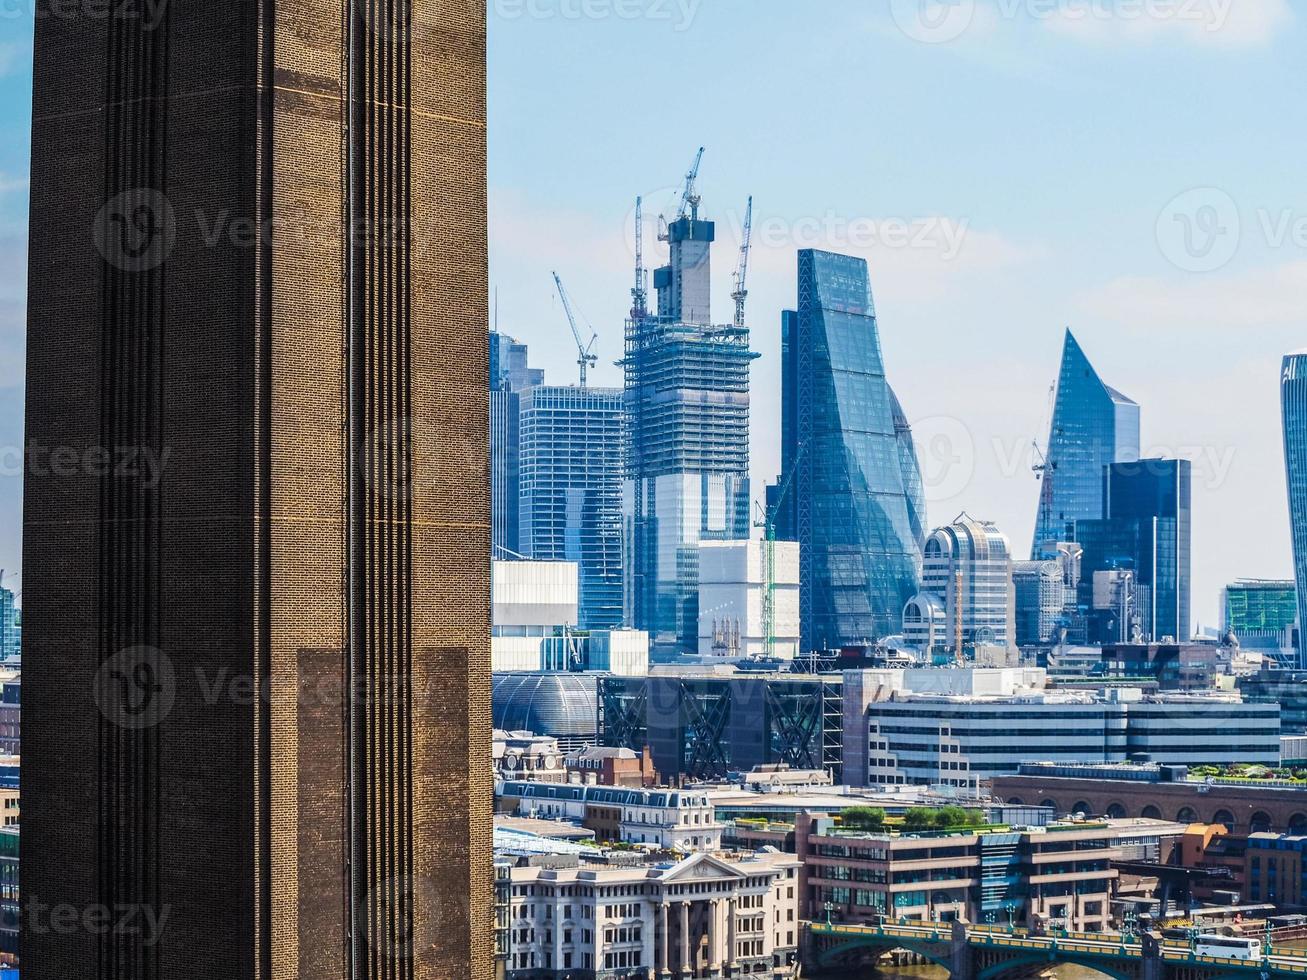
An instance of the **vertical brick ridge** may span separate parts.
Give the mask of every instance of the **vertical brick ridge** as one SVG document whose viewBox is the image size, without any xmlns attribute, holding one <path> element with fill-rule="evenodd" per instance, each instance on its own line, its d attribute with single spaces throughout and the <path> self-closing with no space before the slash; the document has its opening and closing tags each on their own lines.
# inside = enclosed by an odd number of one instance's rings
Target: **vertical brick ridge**
<svg viewBox="0 0 1307 980">
<path fill-rule="evenodd" d="M 108 73 L 106 81 L 105 220 L 127 222 L 123 243 L 155 249 L 161 216 L 154 203 L 166 194 L 167 24 L 148 26 L 143 2 L 129 0 L 120 17 L 110 18 Z M 135 269 L 125 250 L 102 261 L 100 373 L 100 449 L 116 460 L 121 452 L 162 451 L 163 431 L 161 376 L 164 310 L 164 264 Z M 100 664 L 127 654 L 126 671 L 153 670 L 154 660 L 125 653 L 138 648 L 157 648 L 160 632 L 160 487 L 146 482 L 143 469 L 111 466 L 100 476 L 97 599 Z M 132 727 L 101 715 L 99 719 L 99 845 L 97 890 L 101 904 L 111 910 L 127 907 L 160 909 L 160 732 L 158 726 Z M 105 980 L 147 980 L 158 975 L 157 948 L 143 944 L 141 935 L 111 931 L 100 936 L 99 976 Z"/>
<path fill-rule="evenodd" d="M 361 695 L 356 808 L 356 847 L 367 878 L 358 913 L 369 943 L 360 948 L 359 980 L 407 980 L 413 976 L 413 923 L 415 895 L 412 812 L 412 498 L 412 455 L 410 262 L 408 234 L 410 101 L 407 80 L 412 38 L 408 18 L 400 16 L 400 0 L 362 0 L 356 52 L 355 174 L 357 220 L 353 230 L 357 277 L 350 302 L 359 319 L 354 355 L 360 371 L 357 411 L 364 441 L 359 485 L 356 587 L 360 594 L 356 685 Z"/>
</svg>

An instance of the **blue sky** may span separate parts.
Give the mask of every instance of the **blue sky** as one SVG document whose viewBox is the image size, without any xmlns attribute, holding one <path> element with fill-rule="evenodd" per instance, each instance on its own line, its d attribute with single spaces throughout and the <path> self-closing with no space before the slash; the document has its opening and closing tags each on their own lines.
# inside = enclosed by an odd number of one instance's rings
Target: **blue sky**
<svg viewBox="0 0 1307 980">
<path fill-rule="evenodd" d="M 809 245 L 864 255 L 871 264 L 887 368 L 921 441 L 935 524 L 963 511 L 999 522 L 1021 554 L 1030 544 L 1038 486 L 1030 470 L 1029 441 L 1046 439 L 1048 397 L 1065 327 L 1071 326 L 1107 381 L 1141 402 L 1145 447 L 1195 459 L 1195 616 L 1214 624 L 1220 586 L 1230 578 L 1288 576 L 1291 566 L 1277 406 L 1279 356 L 1307 345 L 1306 25 L 1287 0 L 671 0 L 490 0 L 491 269 L 502 329 L 531 344 L 534 361 L 557 383 L 575 378 L 574 351 L 549 275 L 555 268 L 599 336 L 599 382 L 617 384 L 622 320 L 630 301 L 632 201 L 643 193 L 651 227 L 699 145 L 707 147 L 700 183 L 704 213 L 720 222 L 714 271 L 717 319 L 726 320 L 744 199 L 756 196 L 749 311 L 757 351 L 752 455 L 756 494 L 778 466 L 779 312 L 794 302 L 795 250 Z M 0 197 L 0 565 L 15 570 L 19 560 L 21 407 L 32 19 L 21 0 L 0 11 Z M 646 252 L 658 256 L 650 226 Z"/>
</svg>

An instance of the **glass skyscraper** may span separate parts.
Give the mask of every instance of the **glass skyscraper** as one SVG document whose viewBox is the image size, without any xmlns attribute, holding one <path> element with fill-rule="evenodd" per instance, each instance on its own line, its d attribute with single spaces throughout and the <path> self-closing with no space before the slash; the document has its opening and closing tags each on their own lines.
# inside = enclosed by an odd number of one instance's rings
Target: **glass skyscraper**
<svg viewBox="0 0 1307 980">
<path fill-rule="evenodd" d="M 489 337 L 490 433 L 492 522 L 492 554 L 495 559 L 510 558 L 519 551 L 518 512 L 519 502 L 519 415 L 520 391 L 543 383 L 543 370 L 529 368 L 527 346 L 504 334 L 492 330 Z"/>
<path fill-rule="evenodd" d="M 1138 404 L 1103 382 L 1071 332 L 1067 330 L 1043 475 L 1032 558 L 1056 558 L 1056 542 L 1076 540 L 1072 529 L 1078 521 L 1103 517 L 1103 469 L 1111 463 L 1136 461 L 1140 455 L 1140 412 Z"/>
<path fill-rule="evenodd" d="M 633 315 L 626 326 L 625 395 L 628 431 L 624 509 L 627 526 L 627 609 L 629 624 L 650 633 L 653 657 L 665 659 L 678 652 L 698 650 L 698 549 L 699 541 L 749 538 L 749 372 L 752 359 L 747 328 L 710 323 L 710 247 L 715 238 L 714 223 L 699 218 L 697 198 L 690 214 L 671 223 L 666 236 L 670 249 L 669 264 L 654 271 L 659 313 Z"/>
<path fill-rule="evenodd" d="M 1267 652 L 1278 659 L 1279 652 L 1292 646 L 1294 625 L 1298 615 L 1296 582 L 1281 580 L 1241 580 L 1227 586 L 1222 592 L 1222 632 L 1234 635 L 1241 647 Z M 1297 666 L 1294 661 L 1283 665 L 1291 668 Z"/>
<path fill-rule="evenodd" d="M 1101 571 L 1133 571 L 1139 594 L 1136 610 L 1144 636 L 1159 641 L 1168 636 L 1182 643 L 1191 639 L 1191 503 L 1192 465 L 1188 460 L 1150 459 L 1108 466 L 1103 479 L 1104 518 L 1077 522 L 1074 539 L 1084 547 L 1081 605 L 1091 606 L 1094 574 Z"/>
<path fill-rule="evenodd" d="M 1307 626 L 1307 350 L 1286 356 L 1283 361 L 1281 376 L 1282 408 L 1286 469 L 1300 627 Z M 1299 643 L 1300 667 L 1307 668 L 1307 643 Z"/>
<path fill-rule="evenodd" d="M 606 630 L 623 623 L 622 489 L 623 394 L 620 389 L 536 385 L 520 393 L 519 550 L 524 557 L 546 561 L 571 561 L 579 565 L 579 597 L 578 626 L 584 630 Z"/>
<path fill-rule="evenodd" d="M 798 310 L 783 314 L 782 417 L 782 474 L 778 485 L 786 494 L 777 531 L 800 542 L 802 650 L 832 649 L 893 635 L 901 629 L 903 608 L 919 589 L 926 517 L 920 470 L 905 416 L 886 380 L 867 263 L 861 258 L 805 249 L 798 256 Z"/>
</svg>

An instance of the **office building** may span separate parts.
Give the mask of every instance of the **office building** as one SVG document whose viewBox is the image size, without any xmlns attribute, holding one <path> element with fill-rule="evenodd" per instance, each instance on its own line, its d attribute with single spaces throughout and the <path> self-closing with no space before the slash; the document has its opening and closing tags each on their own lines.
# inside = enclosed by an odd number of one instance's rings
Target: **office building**
<svg viewBox="0 0 1307 980">
<path fill-rule="evenodd" d="M 1069 329 L 1065 339 L 1046 456 L 1043 467 L 1040 500 L 1031 558 L 1055 557 L 1055 542 L 1077 540 L 1075 527 L 1079 521 L 1101 518 L 1104 514 L 1103 470 L 1110 464 L 1136 461 L 1140 455 L 1140 408 L 1134 401 L 1104 383 Z"/>
<path fill-rule="evenodd" d="M 1001 773 L 1016 773 L 1022 763 L 1036 758 L 1072 762 L 1152 761 L 1169 764 L 1278 764 L 1280 725 L 1278 705 L 1243 703 L 1235 693 L 1209 692 L 1143 694 L 1139 689 L 1110 688 L 1105 691 L 1046 689 L 1042 669 L 944 669 L 864 670 L 856 685 L 848 674 L 843 685 L 844 780 L 852 785 L 940 784 L 972 789 Z"/>
<path fill-rule="evenodd" d="M 1300 629 L 1307 627 L 1307 350 L 1284 357 L 1281 374 L 1281 392 L 1286 474 L 1298 601 L 1298 623 Z M 1298 643 L 1298 668 L 1307 670 L 1307 643 Z"/>
<path fill-rule="evenodd" d="M 1289 580 L 1240 580 L 1225 587 L 1222 596 L 1222 633 L 1235 639 L 1241 648 L 1266 653 L 1286 667 L 1295 667 L 1297 663 L 1292 651 L 1296 643 L 1296 625 L 1298 616 L 1296 582 Z"/>
<path fill-rule="evenodd" d="M 1245 701 L 1278 704 L 1281 711 L 1282 734 L 1287 735 L 1307 735 L 1307 671 L 1282 669 L 1278 663 L 1264 661 L 1261 670 L 1254 674 L 1239 676 L 1236 681 L 1237 687 Z"/>
<path fill-rule="evenodd" d="M 978 521 L 963 513 L 951 525 L 934 530 L 925 545 L 922 576 L 922 594 L 905 607 L 904 634 L 907 642 L 927 652 L 946 652 L 958 655 L 981 646 L 1008 647 L 1014 639 L 1014 600 L 1009 542 L 993 523 Z M 944 630 L 941 638 L 935 620 L 935 610 L 943 610 Z M 917 623 L 930 619 L 929 636 Z M 929 618 L 922 610 L 931 609 Z"/>
<path fill-rule="evenodd" d="M 1097 573 L 1101 571 L 1127 571 L 1132 573 L 1135 596 L 1133 612 L 1145 640 L 1186 642 L 1192 635 L 1191 606 L 1191 505 L 1192 465 L 1188 460 L 1152 459 L 1108 466 L 1103 476 L 1104 517 L 1076 523 L 1077 539 L 1084 549 L 1081 604 L 1101 608 Z M 1124 636 L 1090 636 L 1092 642 L 1112 642 L 1132 638 L 1133 624 Z"/>
<path fill-rule="evenodd" d="M 579 568 L 579 625 L 581 629 L 610 629 L 623 623 L 622 481 L 623 395 L 619 389 L 537 386 L 524 390 L 519 397 L 519 552 L 534 560 L 575 562 Z"/>
<path fill-rule="evenodd" d="M 579 570 L 575 562 L 521 561 L 493 561 L 492 567 L 491 647 L 492 669 L 495 673 L 515 671 L 569 670 L 579 667 L 579 638 L 576 633 L 579 611 Z"/>
<path fill-rule="evenodd" d="M 527 388 L 543 384 L 543 370 L 529 368 L 527 345 L 493 329 L 490 334 L 490 433 L 493 558 L 513 558 L 520 551 L 518 535 L 519 479 L 519 421 L 520 393 Z"/>
<path fill-rule="evenodd" d="M 1062 565 L 1056 560 L 1043 560 L 1013 563 L 1013 590 L 1015 641 L 1020 647 L 1050 645 L 1058 642 L 1065 622 L 1067 606 L 1067 592 Z"/>
<path fill-rule="evenodd" d="M 496 797 L 499 812 L 550 820 L 568 820 L 594 831 L 599 840 L 635 844 L 648 844 L 665 851 L 718 850 L 721 844 L 722 826 L 715 820 L 713 807 L 707 794 L 699 791 L 615 787 L 591 784 L 544 785 L 530 780 L 507 781 L 498 787 Z"/>
<path fill-rule="evenodd" d="M 1127 819 L 1082 824 L 1064 823 L 1041 827 L 991 827 L 909 834 L 847 827 L 830 815 L 802 814 L 795 829 L 796 850 L 801 861 L 805 919 L 821 922 L 829 912 L 832 921 L 871 925 L 887 919 L 921 922 L 966 921 L 1028 928 L 1038 922 L 1057 928 L 1086 932 L 1107 931 L 1113 924 L 1112 904 L 1120 874 L 1114 864 L 1135 853 L 1159 854 L 1173 850 L 1186 827 L 1170 821 Z"/>
<path fill-rule="evenodd" d="M 21 609 L 15 605 L 15 593 L 8 588 L 0 587 L 0 661 L 16 662 L 21 659 Z"/>
<path fill-rule="evenodd" d="M 25 422 L 29 447 L 56 447 L 86 465 L 25 469 L 23 896 L 51 908 L 109 911 L 108 928 L 66 931 L 24 914 L 22 972 L 28 980 L 325 977 L 489 980 L 493 969 L 489 627 L 490 490 L 488 485 L 484 9 L 471 3 L 357 3 L 215 3 L 121 8 L 128 16 L 36 16 Z M 160 936 L 129 927 L 147 915 L 168 917 Z"/>
<path fill-rule="evenodd" d="M 709 270 L 715 223 L 699 217 L 697 196 L 690 211 L 668 225 L 669 264 L 654 271 L 659 303 L 656 316 L 637 308 L 627 324 L 624 365 L 627 426 L 624 509 L 627 532 L 627 624 L 649 632 L 656 660 L 698 650 L 698 549 L 700 541 L 742 539 L 750 536 L 749 441 L 749 372 L 752 359 L 747 328 L 734 324 L 716 326 L 711 323 Z"/>
<path fill-rule="evenodd" d="M 905 605 L 919 590 L 926 510 L 920 474 L 908 424 L 887 381 L 867 265 L 864 259 L 815 250 L 801 250 L 798 257 L 798 310 L 783 314 L 782 473 L 778 486 L 786 493 L 780 534 L 800 542 L 800 642 L 804 652 L 835 649 L 898 634 Z"/>
<path fill-rule="evenodd" d="M 564 980 L 584 976 L 686 980 L 699 977 L 754 976 L 782 980 L 796 976 L 800 929 L 798 861 L 793 855 L 764 853 L 734 860 L 699 852 L 674 863 L 544 868 L 529 865 L 513 867 L 508 980 Z"/>
<path fill-rule="evenodd" d="M 648 635 L 642 631 L 622 629 L 604 630 L 579 630 L 579 568 L 573 562 L 497 561 L 492 563 L 492 616 L 491 639 L 492 668 L 495 673 L 550 671 L 599 671 L 638 676 L 648 672 Z"/>
<path fill-rule="evenodd" d="M 796 770 L 823 770 L 838 776 L 841 764 L 843 712 L 841 697 L 842 676 L 734 671 L 730 668 L 658 668 L 645 678 L 598 677 L 600 745 L 652 750 L 654 766 L 668 781 L 718 779 L 765 765 L 784 764 Z"/>
<path fill-rule="evenodd" d="M 754 540 L 701 542 L 699 549 L 699 654 L 706 657 L 735 658 L 773 657 L 791 661 L 799 652 L 799 545 L 789 541 Z M 769 602 L 772 643 L 768 646 L 768 606 Z"/>
</svg>

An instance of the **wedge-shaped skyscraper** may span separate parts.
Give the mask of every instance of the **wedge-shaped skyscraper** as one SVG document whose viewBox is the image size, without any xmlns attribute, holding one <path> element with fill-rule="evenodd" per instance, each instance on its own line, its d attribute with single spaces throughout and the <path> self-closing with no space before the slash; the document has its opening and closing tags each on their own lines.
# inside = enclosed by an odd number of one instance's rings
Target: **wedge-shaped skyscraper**
<svg viewBox="0 0 1307 980">
<path fill-rule="evenodd" d="M 1043 473 L 1037 521 L 1031 558 L 1055 558 L 1057 541 L 1075 541 L 1075 522 L 1104 517 L 1104 469 L 1113 463 L 1138 461 L 1140 454 L 1140 408 L 1134 401 L 1104 383 L 1069 329 L 1066 334 Z"/>
<path fill-rule="evenodd" d="M 1284 357 L 1281 374 L 1282 408 L 1286 466 L 1299 614 L 1299 636 L 1307 620 L 1307 350 Z M 1298 653 L 1299 667 L 1307 670 L 1307 644 L 1300 640 Z"/>
<path fill-rule="evenodd" d="M 900 632 L 904 605 L 918 591 L 926 520 L 923 484 L 908 422 L 886 378 L 867 264 L 863 259 L 816 250 L 802 250 L 798 257 L 798 309 L 782 315 L 782 499 L 771 498 L 780 515 L 779 534 L 799 540 L 802 649 L 809 653 L 877 639 Z"/>
</svg>

